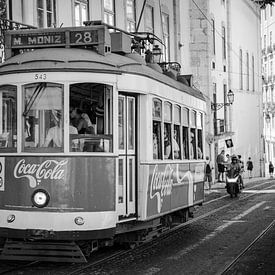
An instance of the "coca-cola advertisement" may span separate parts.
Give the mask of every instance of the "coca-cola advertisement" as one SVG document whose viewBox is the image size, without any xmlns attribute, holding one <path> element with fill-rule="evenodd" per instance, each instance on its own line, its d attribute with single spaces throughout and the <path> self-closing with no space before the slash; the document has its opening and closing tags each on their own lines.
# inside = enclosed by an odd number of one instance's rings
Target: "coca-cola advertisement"
<svg viewBox="0 0 275 275">
<path fill-rule="evenodd" d="M 44 189 L 50 196 L 50 200 L 46 211 L 66 210 L 75 211 L 103 211 L 115 209 L 115 186 L 114 182 L 115 176 L 115 163 L 114 159 L 101 157 L 95 158 L 88 158 L 84 157 L 74 158 L 46 157 L 2 157 L 0 160 L 0 178 L 1 183 L 0 188 L 0 207 L 9 209 L 11 204 L 13 209 L 25 207 L 29 210 L 37 210 L 32 204 L 31 197 L 34 191 L 38 189 Z"/>
<path fill-rule="evenodd" d="M 149 169 L 149 179 L 147 197 L 147 217 L 154 216 L 158 214 L 166 212 L 183 207 L 192 205 L 203 200 L 203 163 L 191 163 L 186 164 L 161 164 L 151 165 Z"/>
</svg>

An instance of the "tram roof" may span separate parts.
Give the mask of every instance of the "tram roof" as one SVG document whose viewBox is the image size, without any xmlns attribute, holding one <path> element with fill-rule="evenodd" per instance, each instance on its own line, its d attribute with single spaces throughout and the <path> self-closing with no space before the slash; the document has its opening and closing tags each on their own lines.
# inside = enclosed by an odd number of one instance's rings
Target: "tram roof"
<svg viewBox="0 0 275 275">
<path fill-rule="evenodd" d="M 132 74 L 136 74 L 151 78 L 191 95 L 200 99 L 205 100 L 202 92 L 173 79 L 131 58 L 117 54 L 111 53 L 104 56 L 90 50 L 75 48 L 45 48 L 43 49 L 39 49 L 14 56 L 9 59 L 0 65 L 0 75 L 12 73 L 39 71 L 59 71 L 96 72 L 100 72 L 120 74 L 127 73 Z"/>
</svg>

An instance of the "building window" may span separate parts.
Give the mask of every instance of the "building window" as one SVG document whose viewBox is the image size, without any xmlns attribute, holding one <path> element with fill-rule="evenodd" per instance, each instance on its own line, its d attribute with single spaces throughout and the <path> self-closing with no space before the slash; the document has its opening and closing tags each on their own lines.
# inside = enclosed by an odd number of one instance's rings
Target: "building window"
<svg viewBox="0 0 275 275">
<path fill-rule="evenodd" d="M 83 1 L 78 0 L 80 1 L 74 1 L 74 6 L 75 26 L 83 26 L 83 22 L 88 20 L 88 2 L 83 0 Z"/>
<path fill-rule="evenodd" d="M 169 34 L 169 15 L 164 13 L 162 13 L 162 17 L 163 33 L 163 41 L 165 46 L 163 50 L 164 56 L 164 61 L 167 62 L 170 60 L 170 56 L 169 55 L 170 51 Z"/>
<path fill-rule="evenodd" d="M 152 6 L 146 5 L 145 10 L 145 20 L 144 18 L 145 24 L 145 32 L 154 33 L 154 8 Z"/>
<path fill-rule="evenodd" d="M 272 47 L 272 31 L 270 31 L 270 47 Z"/>
<path fill-rule="evenodd" d="M 135 32 L 136 30 L 135 8 L 135 1 L 133 0 L 126 0 L 126 24 L 127 24 L 126 28 L 128 32 Z"/>
<path fill-rule="evenodd" d="M 107 24 L 114 26 L 115 24 L 115 13 L 114 0 L 104 0 L 104 22 Z"/>
<path fill-rule="evenodd" d="M 252 56 L 252 90 L 255 91 L 255 65 L 254 56 Z"/>
<path fill-rule="evenodd" d="M 222 49 L 223 59 L 226 59 L 226 34 L 225 27 L 222 27 Z"/>
<path fill-rule="evenodd" d="M 212 48 L 214 56 L 216 52 L 215 49 L 215 20 L 213 19 L 211 19 L 211 21 L 212 25 L 211 23 L 212 29 L 212 39 L 213 47 Z"/>
<path fill-rule="evenodd" d="M 56 1 L 54 0 L 37 0 L 37 26 L 40 28 L 54 27 L 56 23 Z"/>
<path fill-rule="evenodd" d="M 248 92 L 249 88 L 249 53 L 246 53 L 246 65 L 247 79 L 246 77 L 247 81 L 247 85 L 246 86 Z"/>
<path fill-rule="evenodd" d="M 242 49 L 240 49 L 239 54 L 239 67 L 240 83 L 240 88 L 242 91 L 243 87 L 243 62 Z"/>
</svg>

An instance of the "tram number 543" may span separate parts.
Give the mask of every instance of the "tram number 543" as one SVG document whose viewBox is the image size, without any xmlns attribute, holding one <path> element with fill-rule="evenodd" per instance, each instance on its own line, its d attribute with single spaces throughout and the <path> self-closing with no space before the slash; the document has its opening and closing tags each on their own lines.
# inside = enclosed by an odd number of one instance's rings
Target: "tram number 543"
<svg viewBox="0 0 275 275">
<path fill-rule="evenodd" d="M 46 80 L 47 78 L 47 74 L 45 73 L 36 73 L 38 74 L 34 74 L 34 79 L 37 80 Z"/>
</svg>

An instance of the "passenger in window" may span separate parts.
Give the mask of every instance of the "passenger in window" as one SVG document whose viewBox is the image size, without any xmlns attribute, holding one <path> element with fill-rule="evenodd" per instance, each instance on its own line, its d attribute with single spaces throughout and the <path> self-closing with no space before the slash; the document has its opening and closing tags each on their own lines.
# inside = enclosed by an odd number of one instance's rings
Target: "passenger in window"
<svg viewBox="0 0 275 275">
<path fill-rule="evenodd" d="M 55 126 L 51 127 L 48 131 L 43 147 L 49 147 L 47 146 L 58 147 L 62 147 L 62 130 L 60 126 L 61 124 L 61 117 L 62 119 L 61 112 L 58 110 L 52 110 L 52 115 Z"/>
<path fill-rule="evenodd" d="M 170 159 L 171 157 L 171 142 L 168 131 L 170 130 L 166 129 L 169 127 L 167 126 L 165 126 L 164 129 L 164 158 L 166 159 Z"/>
<path fill-rule="evenodd" d="M 195 137 L 193 132 L 191 132 L 190 137 L 191 135 L 190 142 L 190 159 L 195 159 Z"/>
<path fill-rule="evenodd" d="M 157 134 L 155 133 L 153 133 L 153 159 L 158 159 L 158 143 Z"/>
<path fill-rule="evenodd" d="M 174 129 L 174 133 L 172 141 L 174 156 L 175 159 L 179 159 L 180 157 L 180 148 L 177 141 L 178 140 L 177 131 L 175 130 Z"/>
<path fill-rule="evenodd" d="M 78 134 L 94 134 L 94 130 L 91 122 L 88 115 L 87 114 L 82 112 L 79 108 L 73 108 L 70 113 L 70 118 L 73 126 L 77 128 L 78 132 Z"/>
</svg>

